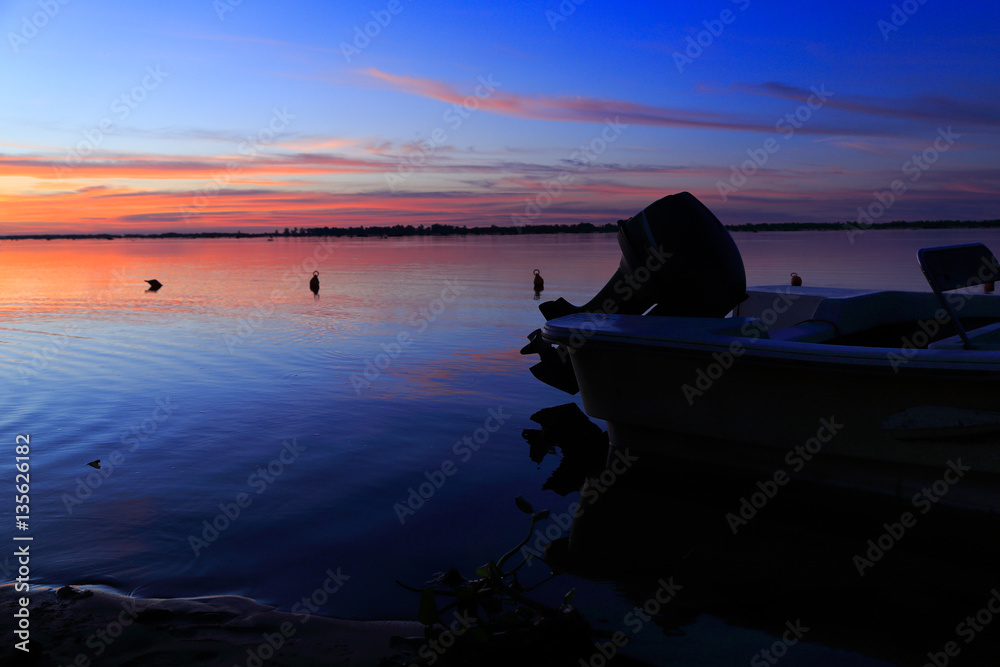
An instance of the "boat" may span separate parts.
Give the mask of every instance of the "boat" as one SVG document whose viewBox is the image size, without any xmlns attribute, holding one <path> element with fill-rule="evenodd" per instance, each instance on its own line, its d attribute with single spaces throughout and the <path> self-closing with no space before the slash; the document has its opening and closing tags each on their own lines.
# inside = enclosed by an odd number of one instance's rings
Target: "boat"
<svg viewBox="0 0 1000 667">
<path fill-rule="evenodd" d="M 637 287 L 628 298 L 613 299 L 607 285 L 590 303 L 577 307 L 560 300 L 539 306 L 547 321 L 522 352 L 540 352 L 543 361 L 531 370 L 538 377 L 571 392 L 578 387 L 586 414 L 606 421 L 611 447 L 681 457 L 710 465 L 734 466 L 766 475 L 781 470 L 817 481 L 905 495 L 945 479 L 936 489 L 952 504 L 1000 510 L 1000 476 L 1000 445 L 1000 299 L 989 293 L 1000 272 L 996 256 L 982 243 L 920 250 L 917 263 L 929 282 L 928 292 L 888 291 L 788 285 L 746 287 L 742 260 L 732 238 L 713 214 L 688 192 L 657 201 L 620 226 L 621 266 L 612 280 Z"/>
</svg>

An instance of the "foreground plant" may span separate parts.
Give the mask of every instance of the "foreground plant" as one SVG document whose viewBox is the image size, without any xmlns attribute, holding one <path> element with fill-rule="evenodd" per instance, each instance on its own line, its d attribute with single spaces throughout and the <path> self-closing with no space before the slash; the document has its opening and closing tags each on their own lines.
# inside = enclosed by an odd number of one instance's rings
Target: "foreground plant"
<svg viewBox="0 0 1000 667">
<path fill-rule="evenodd" d="M 533 664 L 575 664 L 571 660 L 592 650 L 589 627 L 580 614 L 570 605 L 576 589 L 566 592 L 557 608 L 529 597 L 529 593 L 562 572 L 540 556 L 524 555 L 516 565 L 508 566 L 532 537 L 537 524 L 549 517 L 549 510 L 536 511 L 523 497 L 516 497 L 517 508 L 532 518 L 527 535 L 521 542 L 498 559 L 475 569 L 475 578 L 467 578 L 455 567 L 433 578 L 430 586 L 420 589 L 396 582 L 407 589 L 421 594 L 417 620 L 425 626 L 424 637 L 400 640 L 394 644 L 401 655 L 387 661 L 387 665 L 509 665 L 511 660 L 531 655 Z M 551 572 L 543 580 L 528 587 L 519 580 L 518 571 L 532 558 L 545 563 Z"/>
</svg>

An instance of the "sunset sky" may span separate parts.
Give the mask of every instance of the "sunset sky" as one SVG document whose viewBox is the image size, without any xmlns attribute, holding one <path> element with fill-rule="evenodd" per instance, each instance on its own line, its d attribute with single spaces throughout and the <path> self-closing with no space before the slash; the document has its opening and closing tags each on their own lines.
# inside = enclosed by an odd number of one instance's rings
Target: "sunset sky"
<svg viewBox="0 0 1000 667">
<path fill-rule="evenodd" d="M 609 222 L 628 217 L 660 197 L 687 189 L 703 200 L 724 223 L 852 220 L 868 209 L 877 220 L 1000 219 L 1000 10 L 995 3 L 930 0 L 794 3 L 735 0 L 624 3 L 589 0 L 513 2 L 383 0 L 274 3 L 257 0 L 185 0 L 133 3 L 98 0 L 32 0 L 0 3 L 0 83 L 0 234 L 96 232 L 270 231 L 290 227 L 444 223 L 465 225 Z"/>
</svg>

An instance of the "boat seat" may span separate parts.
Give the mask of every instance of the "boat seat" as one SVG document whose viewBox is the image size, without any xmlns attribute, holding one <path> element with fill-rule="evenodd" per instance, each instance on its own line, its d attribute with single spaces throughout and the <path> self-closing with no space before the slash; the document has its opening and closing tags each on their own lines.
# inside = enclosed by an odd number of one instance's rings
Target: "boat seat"
<svg viewBox="0 0 1000 667">
<path fill-rule="evenodd" d="M 929 293 L 894 291 L 864 293 L 844 298 L 829 298 L 820 302 L 812 316 L 811 320 L 823 320 L 835 323 L 841 335 L 848 335 L 871 329 L 875 327 L 926 318 L 933 318 L 939 307 L 933 295 Z"/>
<path fill-rule="evenodd" d="M 919 265 L 934 293 L 951 318 L 951 326 L 956 328 L 964 349 L 975 349 L 970 334 L 966 332 L 951 302 L 945 298 L 943 292 L 993 282 L 1000 279 L 1000 264 L 992 252 L 984 244 L 976 243 L 920 249 L 917 254 Z M 979 338 L 983 338 L 993 331 L 979 333 Z M 987 345 L 984 339 L 980 344 Z M 990 327 L 982 327 L 979 331 Z"/>
</svg>

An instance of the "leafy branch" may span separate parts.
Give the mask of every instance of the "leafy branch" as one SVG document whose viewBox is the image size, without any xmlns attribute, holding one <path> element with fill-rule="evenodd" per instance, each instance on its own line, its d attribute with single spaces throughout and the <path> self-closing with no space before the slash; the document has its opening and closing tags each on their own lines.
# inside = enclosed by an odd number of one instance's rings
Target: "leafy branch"
<svg viewBox="0 0 1000 667">
<path fill-rule="evenodd" d="M 589 627 L 571 604 L 576 589 L 567 592 L 557 608 L 529 597 L 528 593 L 561 573 L 541 556 L 522 553 L 534 533 L 537 524 L 549 518 L 549 510 L 536 511 L 528 501 L 519 496 L 515 500 L 516 507 L 531 518 L 527 533 L 523 540 L 496 560 L 492 560 L 474 570 L 475 577 L 467 578 L 455 567 L 436 577 L 431 585 L 421 588 L 410 586 L 397 580 L 397 584 L 420 595 L 417 621 L 424 625 L 424 640 L 416 652 L 421 657 L 406 664 L 419 665 L 435 663 L 446 665 L 476 664 L 487 665 L 507 654 L 507 659 L 527 649 L 545 652 L 547 646 L 559 646 L 564 657 L 568 640 L 588 647 Z M 533 557 L 549 566 L 550 574 L 535 585 L 527 587 L 519 579 L 518 572 Z M 442 617 L 449 612 L 453 612 L 455 620 L 447 624 Z M 513 566 L 509 565 L 520 553 L 522 560 Z"/>
</svg>

